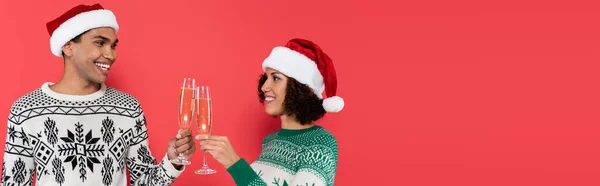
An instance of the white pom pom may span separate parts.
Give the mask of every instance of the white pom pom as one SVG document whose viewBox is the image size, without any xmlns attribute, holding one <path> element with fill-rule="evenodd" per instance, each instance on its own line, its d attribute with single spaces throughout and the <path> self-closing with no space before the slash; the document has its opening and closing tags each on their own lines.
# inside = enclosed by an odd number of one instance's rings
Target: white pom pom
<svg viewBox="0 0 600 186">
<path fill-rule="evenodd" d="M 330 97 L 323 100 L 323 108 L 328 112 L 338 112 L 342 110 L 344 106 L 344 101 L 341 97 L 335 96 L 331 97 Z"/>
</svg>

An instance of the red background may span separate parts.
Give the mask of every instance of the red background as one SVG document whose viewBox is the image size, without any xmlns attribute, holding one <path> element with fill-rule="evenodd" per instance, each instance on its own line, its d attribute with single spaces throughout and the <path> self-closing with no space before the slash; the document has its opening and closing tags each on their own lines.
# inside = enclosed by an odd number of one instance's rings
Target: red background
<svg viewBox="0 0 600 186">
<path fill-rule="evenodd" d="M 315 0 L 293 1 L 168 1 L 115 0 L 100 2 L 115 12 L 121 27 L 118 59 L 110 74 L 108 84 L 138 97 L 147 114 L 152 155 L 161 158 L 165 152 L 168 140 L 176 134 L 176 115 L 178 86 L 184 76 L 193 76 L 202 83 L 212 86 L 214 105 L 214 133 L 229 136 L 239 155 L 253 161 L 259 154 L 262 137 L 278 128 L 278 121 L 267 116 L 257 100 L 256 85 L 261 63 L 274 46 L 283 44 L 292 37 L 299 37 L 316 41 L 334 60 L 340 81 L 338 92 L 346 101 L 346 108 L 340 113 L 327 115 L 319 122 L 337 137 L 339 145 L 339 164 L 335 185 L 459 185 L 463 186 L 528 185 L 600 185 L 600 130 L 599 107 L 600 9 L 596 3 L 568 2 L 523 2 L 483 3 L 479 1 L 325 1 Z M 78 3 L 91 4 L 95 1 L 20 1 L 0 0 L 1 69 L 2 93 L 0 100 L 0 118 L 7 118 L 11 103 L 20 96 L 38 87 L 45 81 L 57 81 L 62 73 L 62 60 L 51 55 L 45 23 Z M 210 157 L 208 163 L 218 171 L 217 175 L 201 176 L 192 173 L 201 166 L 202 154 L 197 152 L 192 158 L 193 163 L 173 185 L 235 185 L 226 170 Z M 0 139 L 4 140 L 6 127 L 1 128 Z"/>
</svg>

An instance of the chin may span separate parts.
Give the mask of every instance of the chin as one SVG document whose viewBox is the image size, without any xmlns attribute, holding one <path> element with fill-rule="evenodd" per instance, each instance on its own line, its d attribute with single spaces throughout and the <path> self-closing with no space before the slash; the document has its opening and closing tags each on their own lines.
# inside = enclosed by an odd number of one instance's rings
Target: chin
<svg viewBox="0 0 600 186">
<path fill-rule="evenodd" d="M 278 116 L 272 112 L 268 110 L 265 110 L 266 114 L 268 114 L 270 116 Z"/>
<path fill-rule="evenodd" d="M 101 84 L 105 83 L 107 79 L 105 78 L 100 78 L 96 79 L 92 79 L 91 81 L 95 83 Z"/>
<path fill-rule="evenodd" d="M 282 115 L 283 112 L 276 111 L 268 109 L 265 109 L 265 112 L 269 115 L 274 117 Z"/>
</svg>

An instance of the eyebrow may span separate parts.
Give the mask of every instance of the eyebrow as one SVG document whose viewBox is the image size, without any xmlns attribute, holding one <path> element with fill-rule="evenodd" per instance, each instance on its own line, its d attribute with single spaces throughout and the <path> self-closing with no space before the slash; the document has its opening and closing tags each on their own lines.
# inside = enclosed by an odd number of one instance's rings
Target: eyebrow
<svg viewBox="0 0 600 186">
<path fill-rule="evenodd" d="M 283 73 L 277 72 L 273 72 L 272 71 L 271 76 L 277 75 L 281 75 Z"/>
<path fill-rule="evenodd" d="M 111 39 L 108 38 L 100 35 L 93 37 L 96 38 L 106 41 L 110 41 Z M 116 39 L 114 43 L 117 44 L 119 41 L 119 39 Z"/>
</svg>

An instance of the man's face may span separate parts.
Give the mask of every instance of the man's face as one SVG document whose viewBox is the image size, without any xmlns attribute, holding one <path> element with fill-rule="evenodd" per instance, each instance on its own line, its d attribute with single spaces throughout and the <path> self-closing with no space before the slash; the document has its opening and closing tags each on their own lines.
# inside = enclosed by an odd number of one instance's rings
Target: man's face
<svg viewBox="0 0 600 186">
<path fill-rule="evenodd" d="M 106 27 L 91 29 L 85 34 L 81 35 L 81 39 L 79 43 L 70 42 L 70 51 L 65 53 L 65 57 L 71 58 L 72 63 L 78 76 L 79 77 L 85 80 L 96 83 L 104 83 L 107 79 L 108 73 L 117 56 L 116 47 L 118 40 L 115 32 L 112 28 Z"/>
</svg>

